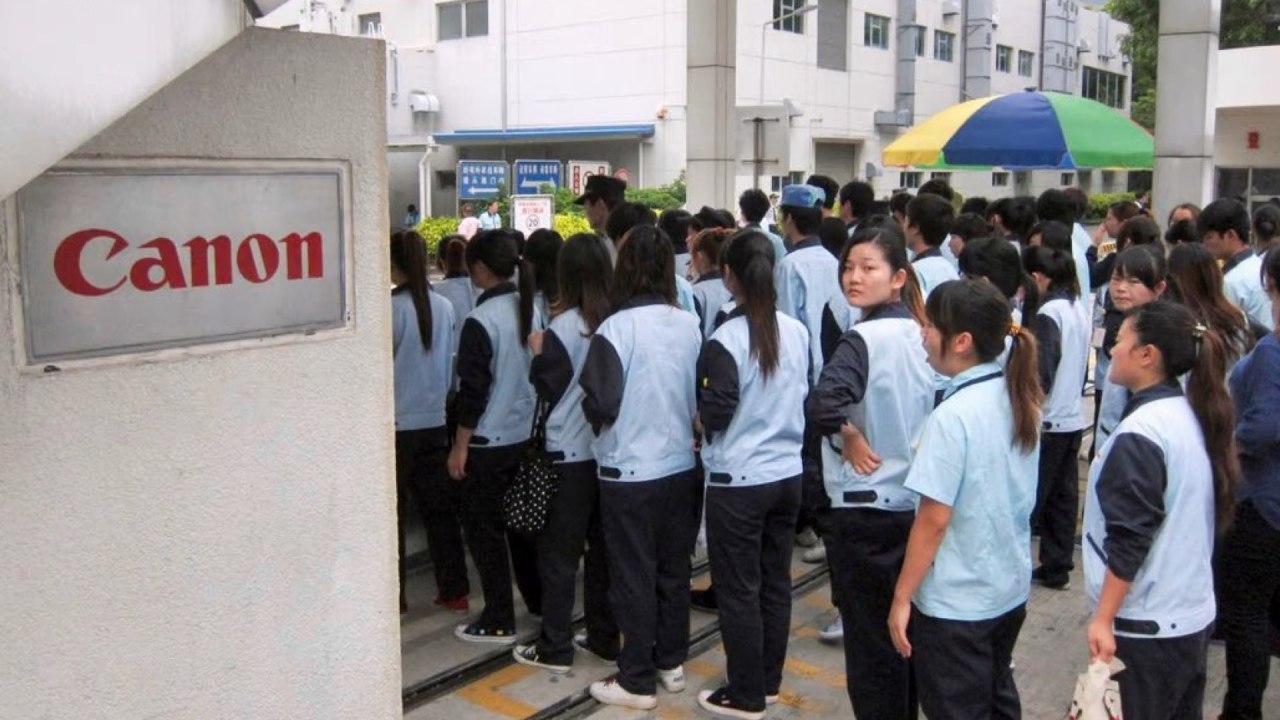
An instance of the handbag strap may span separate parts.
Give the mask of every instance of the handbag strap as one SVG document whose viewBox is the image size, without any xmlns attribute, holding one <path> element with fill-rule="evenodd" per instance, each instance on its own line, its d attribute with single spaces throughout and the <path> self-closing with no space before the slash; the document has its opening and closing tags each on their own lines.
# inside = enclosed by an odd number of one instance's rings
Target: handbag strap
<svg viewBox="0 0 1280 720">
<path fill-rule="evenodd" d="M 552 407 L 539 395 L 536 403 L 531 430 L 531 440 L 538 449 L 545 450 L 546 444 L 546 426 Z"/>
</svg>

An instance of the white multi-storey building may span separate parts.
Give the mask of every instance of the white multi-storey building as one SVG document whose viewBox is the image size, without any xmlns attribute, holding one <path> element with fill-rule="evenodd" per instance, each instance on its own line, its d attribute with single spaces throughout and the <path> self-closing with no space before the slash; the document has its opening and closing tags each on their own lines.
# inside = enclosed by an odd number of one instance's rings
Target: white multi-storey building
<svg viewBox="0 0 1280 720">
<path fill-rule="evenodd" d="M 687 97 L 687 46 L 687 0 L 290 0 L 259 24 L 305 31 L 369 35 L 387 40 L 388 160 L 392 217 L 398 221 L 407 205 L 423 197 L 428 214 L 454 214 L 457 201 L 456 162 L 465 159 L 536 159 L 605 161 L 643 188 L 675 180 L 686 166 Z M 967 99 L 1038 88 L 1085 95 L 1128 113 L 1131 69 L 1119 48 L 1128 26 L 1076 0 L 741 0 L 737 6 L 736 106 L 787 105 L 790 149 L 785 167 L 770 169 L 767 183 L 774 189 L 817 171 L 843 182 L 856 178 L 871 180 L 880 196 L 942 174 L 965 195 L 995 197 L 1076 183 L 1095 193 L 1125 189 L 1126 173 L 1105 171 L 1019 173 L 1002 170 L 942 173 L 881 165 L 881 150 L 908 127 L 951 105 Z M 737 183 L 741 190 L 752 185 L 751 167 L 745 162 Z"/>
</svg>

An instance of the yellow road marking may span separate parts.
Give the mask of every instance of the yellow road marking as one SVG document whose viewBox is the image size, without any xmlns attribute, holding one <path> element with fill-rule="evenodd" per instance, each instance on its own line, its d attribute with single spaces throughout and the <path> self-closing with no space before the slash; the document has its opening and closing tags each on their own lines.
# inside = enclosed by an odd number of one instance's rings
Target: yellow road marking
<svg viewBox="0 0 1280 720">
<path fill-rule="evenodd" d="M 722 667 L 718 664 L 699 658 L 694 658 L 686 661 L 683 666 L 686 673 L 702 677 L 709 677 L 714 676 L 722 672 Z"/>
<path fill-rule="evenodd" d="M 812 711 L 825 707 L 824 704 L 814 702 L 792 691 L 788 691 L 784 690 L 779 693 L 779 703 L 805 712 Z"/>
<path fill-rule="evenodd" d="M 500 690 L 505 687 L 537 673 L 536 669 L 517 664 L 512 665 L 463 687 L 456 692 L 458 696 L 494 714 L 518 720 L 528 717 L 538 712 L 539 708 L 513 699 L 502 694 Z"/>
<path fill-rule="evenodd" d="M 789 657 L 786 661 L 784 667 L 784 673 L 789 673 L 798 677 L 813 680 L 832 687 L 847 688 L 847 679 L 844 673 L 831 670 Z"/>
</svg>

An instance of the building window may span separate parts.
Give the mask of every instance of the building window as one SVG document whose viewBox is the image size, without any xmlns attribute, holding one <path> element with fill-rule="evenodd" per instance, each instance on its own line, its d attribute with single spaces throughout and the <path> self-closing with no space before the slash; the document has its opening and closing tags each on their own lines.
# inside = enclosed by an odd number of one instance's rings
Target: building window
<svg viewBox="0 0 1280 720">
<path fill-rule="evenodd" d="M 1074 185 L 1075 177 L 1074 173 L 1060 173 L 1060 185 L 1063 187 L 1068 187 Z"/>
<path fill-rule="evenodd" d="M 1025 77 L 1030 77 L 1033 75 L 1034 53 L 1019 50 L 1018 55 L 1018 75 Z"/>
<path fill-rule="evenodd" d="M 380 13 L 359 14 L 358 19 L 359 35 L 369 37 L 380 37 L 382 33 L 382 26 Z"/>
<path fill-rule="evenodd" d="M 890 18 L 866 13 L 864 27 L 864 46 L 889 49 Z"/>
<path fill-rule="evenodd" d="M 849 3 L 845 0 L 818 0 L 817 21 L 816 29 L 817 37 L 817 66 L 820 68 L 839 71 L 847 71 L 848 25 Z"/>
<path fill-rule="evenodd" d="M 296 25 L 286 25 L 279 28 L 284 31 L 299 32 L 300 30 L 300 25 L 294 24 Z"/>
<path fill-rule="evenodd" d="M 925 27 L 921 26 L 914 26 L 914 35 L 915 53 L 917 57 L 924 57 L 925 47 L 925 35 L 927 31 Z"/>
<path fill-rule="evenodd" d="M 922 180 L 922 172 L 913 171 L 907 172 L 900 172 L 899 183 L 900 188 L 915 189 L 920 187 Z"/>
<path fill-rule="evenodd" d="M 784 187 L 794 184 L 802 184 L 805 178 L 803 172 L 792 172 L 784 176 L 772 176 L 770 180 L 771 182 L 771 192 L 780 193 Z"/>
<path fill-rule="evenodd" d="M 1001 45 L 997 45 L 996 52 L 996 71 L 1008 73 L 1011 72 L 1012 54 L 1012 47 Z"/>
<path fill-rule="evenodd" d="M 930 180 L 940 180 L 949 184 L 950 184 L 952 176 L 952 172 L 930 172 Z"/>
<path fill-rule="evenodd" d="M 437 5 L 438 29 L 439 40 L 449 40 L 469 37 L 488 36 L 488 0 L 465 0 L 460 2 L 444 3 Z"/>
<path fill-rule="evenodd" d="M 940 30 L 936 30 L 934 34 L 933 56 L 935 60 L 953 62 L 954 58 L 954 46 L 956 34 Z"/>
<path fill-rule="evenodd" d="M 1124 108 L 1126 76 L 1105 71 L 1090 67 L 1083 67 L 1081 96 L 1098 101 L 1111 107 L 1120 109 Z"/>
<path fill-rule="evenodd" d="M 773 0 L 773 18 L 780 18 L 802 9 L 806 5 L 806 0 Z M 804 34 L 804 15 L 795 15 L 795 16 L 775 21 L 772 29 L 799 34 Z"/>
<path fill-rule="evenodd" d="M 1009 172 L 1002 172 L 998 171 L 992 173 L 991 183 L 993 187 L 1007 187 L 1009 184 L 1010 176 Z"/>
</svg>

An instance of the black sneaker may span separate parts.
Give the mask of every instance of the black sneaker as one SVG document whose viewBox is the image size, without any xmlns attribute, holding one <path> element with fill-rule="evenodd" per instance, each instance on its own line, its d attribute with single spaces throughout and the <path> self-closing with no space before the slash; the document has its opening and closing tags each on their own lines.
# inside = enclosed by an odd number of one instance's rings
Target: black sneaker
<svg viewBox="0 0 1280 720">
<path fill-rule="evenodd" d="M 510 645 L 515 643 L 517 639 L 515 628 L 499 628 L 486 626 L 479 622 L 475 622 L 468 625 L 457 625 L 454 633 L 457 638 L 466 642 Z"/>
<path fill-rule="evenodd" d="M 690 602 L 693 609 L 705 612 L 714 613 L 718 613 L 718 604 L 714 586 L 710 586 L 704 590 L 691 590 L 690 597 Z"/>
<path fill-rule="evenodd" d="M 512 652 L 513 660 L 522 665 L 543 669 L 558 674 L 564 674 L 569 672 L 571 668 L 569 664 L 549 662 L 539 656 L 536 644 L 527 645 L 517 645 Z"/>
<path fill-rule="evenodd" d="M 604 651 L 592 645 L 590 639 L 585 631 L 580 631 L 574 635 L 573 642 L 575 647 L 589 654 L 603 662 L 610 663 L 616 662 L 618 655 L 618 650 L 615 649 L 611 652 Z"/>
<path fill-rule="evenodd" d="M 713 714 L 726 717 L 738 718 L 744 720 L 763 720 L 766 713 L 764 708 L 753 710 L 738 705 L 729 698 L 727 692 L 727 687 L 722 687 L 714 691 L 708 690 L 701 691 L 698 696 L 699 705 Z"/>
<path fill-rule="evenodd" d="M 1070 588 L 1070 579 L 1068 574 L 1064 573 L 1057 575 L 1049 575 L 1042 566 L 1034 569 L 1032 573 L 1032 581 L 1048 589 L 1059 591 L 1064 591 Z"/>
</svg>

